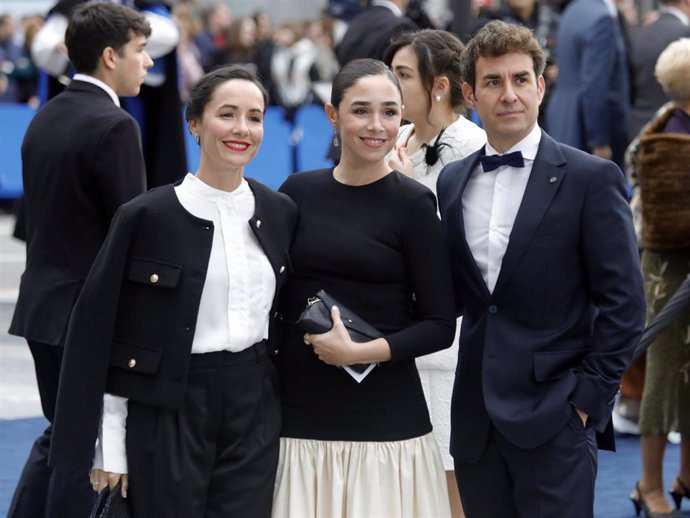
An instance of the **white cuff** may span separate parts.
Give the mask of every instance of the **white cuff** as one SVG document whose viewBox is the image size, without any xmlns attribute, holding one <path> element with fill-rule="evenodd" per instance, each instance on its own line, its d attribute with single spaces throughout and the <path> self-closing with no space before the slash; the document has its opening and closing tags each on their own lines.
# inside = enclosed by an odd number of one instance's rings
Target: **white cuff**
<svg viewBox="0 0 690 518">
<path fill-rule="evenodd" d="M 95 451 L 93 468 L 115 473 L 124 474 L 128 473 L 128 469 L 125 440 L 126 436 L 126 422 L 128 411 L 128 399 L 105 393 L 103 400 L 103 415 Z"/>
</svg>

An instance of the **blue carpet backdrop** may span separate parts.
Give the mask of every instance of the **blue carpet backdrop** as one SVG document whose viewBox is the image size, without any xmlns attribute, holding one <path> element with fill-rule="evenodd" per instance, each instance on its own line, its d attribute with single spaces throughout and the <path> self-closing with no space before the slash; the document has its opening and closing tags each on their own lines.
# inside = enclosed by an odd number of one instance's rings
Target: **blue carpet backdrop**
<svg viewBox="0 0 690 518">
<path fill-rule="evenodd" d="M 595 518 L 631 518 L 635 516 L 632 505 L 627 498 L 640 472 L 639 440 L 635 437 L 621 436 L 618 440 L 618 453 L 600 452 L 599 465 L 599 473 L 596 489 Z M 40 418 L 13 420 L 0 420 L 0 517 L 5 518 L 12 494 L 21 469 L 31 446 L 34 440 L 45 427 L 46 421 Z M 679 445 L 668 444 L 665 465 L 665 484 L 669 486 L 678 469 L 679 457 Z M 690 517 L 690 501 L 684 500 L 683 506 L 684 516 Z"/>
</svg>

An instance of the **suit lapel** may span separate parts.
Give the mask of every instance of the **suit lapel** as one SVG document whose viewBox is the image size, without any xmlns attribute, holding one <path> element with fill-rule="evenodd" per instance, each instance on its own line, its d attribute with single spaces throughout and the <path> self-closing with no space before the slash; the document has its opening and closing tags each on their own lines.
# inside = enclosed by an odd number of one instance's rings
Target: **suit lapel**
<svg viewBox="0 0 690 518">
<path fill-rule="evenodd" d="M 542 131 L 542 137 L 526 189 L 511 232 L 507 249 L 502 261 L 500 273 L 494 291 L 494 295 L 508 282 L 514 272 L 539 225 L 552 202 L 555 195 L 563 181 L 566 162 L 555 141 Z"/>
<path fill-rule="evenodd" d="M 277 281 L 285 269 L 285 256 L 280 245 L 282 244 L 277 234 L 278 229 L 282 228 L 283 222 L 279 221 L 282 212 L 267 206 L 265 188 L 253 180 L 248 178 L 247 181 L 254 194 L 255 200 L 255 211 L 249 223 L 251 229 L 265 253 L 270 263 Z"/>
</svg>

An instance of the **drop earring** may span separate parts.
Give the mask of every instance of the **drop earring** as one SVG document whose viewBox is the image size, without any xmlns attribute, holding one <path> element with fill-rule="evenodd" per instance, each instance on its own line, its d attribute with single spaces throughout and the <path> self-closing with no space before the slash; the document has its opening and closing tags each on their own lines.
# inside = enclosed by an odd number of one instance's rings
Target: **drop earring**
<svg viewBox="0 0 690 518">
<path fill-rule="evenodd" d="M 194 138 L 198 146 L 199 144 L 200 146 L 200 136 L 196 135 L 195 134 Z"/>
<path fill-rule="evenodd" d="M 332 143 L 334 148 L 338 148 L 340 144 L 337 131 L 334 134 Z"/>
</svg>

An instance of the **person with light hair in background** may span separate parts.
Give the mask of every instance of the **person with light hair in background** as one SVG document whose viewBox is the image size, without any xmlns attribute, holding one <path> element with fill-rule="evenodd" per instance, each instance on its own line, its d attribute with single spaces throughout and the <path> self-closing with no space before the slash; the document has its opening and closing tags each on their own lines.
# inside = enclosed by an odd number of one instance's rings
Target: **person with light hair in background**
<svg viewBox="0 0 690 518">
<path fill-rule="evenodd" d="M 633 204 L 637 215 L 648 308 L 647 316 L 650 321 L 666 303 L 690 272 L 690 136 L 690 38 L 683 38 L 670 44 L 660 55 L 655 68 L 655 75 L 671 101 L 662 107 L 654 118 L 643 129 L 628 151 L 630 167 L 629 176 L 634 189 Z M 648 517 L 681 517 L 680 509 L 683 498 L 690 498 L 690 382 L 688 375 L 690 367 L 690 313 L 686 312 L 666 329 L 649 348 L 640 414 L 642 474 L 630 497 L 638 513 L 644 511 Z M 672 430 L 681 434 L 680 467 L 669 491 L 677 511 L 664 495 L 663 462 L 667 436 Z"/>
</svg>

